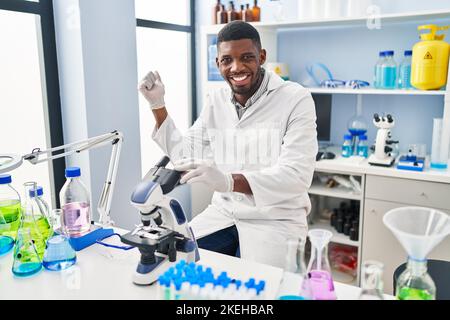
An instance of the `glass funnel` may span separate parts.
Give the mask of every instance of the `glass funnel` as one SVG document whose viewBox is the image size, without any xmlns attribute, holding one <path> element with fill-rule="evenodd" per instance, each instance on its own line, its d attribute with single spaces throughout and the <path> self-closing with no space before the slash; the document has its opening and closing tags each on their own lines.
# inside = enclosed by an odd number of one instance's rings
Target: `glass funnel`
<svg viewBox="0 0 450 320">
<path fill-rule="evenodd" d="M 44 254 L 46 241 L 53 234 L 53 230 L 49 222 L 45 213 L 41 211 L 40 207 L 33 195 L 37 192 L 37 184 L 34 182 L 28 182 L 24 184 L 25 193 L 24 202 L 22 206 L 22 220 L 19 228 L 29 229 L 37 251 L 41 260 L 42 260 Z"/>
<path fill-rule="evenodd" d="M 60 229 L 61 234 L 57 234 L 50 238 L 47 242 L 44 256 L 43 261 L 43 265 L 47 270 L 54 271 L 60 271 L 68 268 L 76 263 L 76 253 L 70 244 L 68 235 L 63 232 L 63 228 Z M 61 209 L 52 210 L 52 222 L 55 222 L 56 217 L 61 217 L 62 211 Z"/>
<path fill-rule="evenodd" d="M 362 290 L 359 297 L 359 300 L 383 300 L 383 284 L 382 280 L 383 268 L 383 264 L 379 262 L 373 261 L 365 261 L 362 267 Z"/>
<path fill-rule="evenodd" d="M 328 244 L 333 234 L 329 231 L 321 229 L 315 229 L 308 232 L 308 236 L 312 244 L 311 253 L 311 258 L 307 269 L 313 297 L 316 300 L 335 300 L 336 298 L 334 286 L 328 256 Z"/>
<path fill-rule="evenodd" d="M 14 249 L 14 260 L 13 264 L 12 269 L 13 274 L 19 277 L 25 277 L 33 275 L 39 272 L 42 268 L 42 264 L 36 248 L 32 239 L 31 232 L 29 228 L 20 228 L 17 233 L 17 237 Z"/>
</svg>

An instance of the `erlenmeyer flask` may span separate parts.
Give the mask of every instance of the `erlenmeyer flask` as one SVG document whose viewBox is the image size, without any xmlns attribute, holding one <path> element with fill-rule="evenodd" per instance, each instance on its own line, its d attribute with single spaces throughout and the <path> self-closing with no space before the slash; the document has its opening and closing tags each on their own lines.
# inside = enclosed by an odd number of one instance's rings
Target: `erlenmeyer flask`
<svg viewBox="0 0 450 320">
<path fill-rule="evenodd" d="M 37 186 L 35 182 L 28 182 L 24 184 L 25 191 L 25 195 L 24 202 L 22 206 L 22 218 L 21 223 L 19 229 L 24 228 L 30 229 L 30 234 L 40 258 L 42 260 L 44 254 L 46 241 L 50 236 L 53 232 L 53 231 L 44 213 L 40 209 L 35 199 L 32 195 L 36 192 Z"/>
<path fill-rule="evenodd" d="M 42 268 L 42 263 L 32 239 L 31 232 L 29 228 L 20 228 L 18 231 L 17 237 L 14 249 L 14 260 L 13 264 L 12 269 L 13 274 L 19 277 L 25 277 L 33 275 L 40 271 Z"/>
<path fill-rule="evenodd" d="M 46 248 L 43 260 L 43 265 L 47 270 L 54 271 L 60 271 L 68 268 L 76 263 L 76 253 L 70 244 L 68 235 L 64 233 L 63 228 L 60 229 L 61 234 L 57 234 L 50 238 L 47 242 Z M 61 208 L 53 210 L 51 215 L 53 224 L 56 217 L 61 217 L 62 212 Z"/>
<path fill-rule="evenodd" d="M 14 246 L 14 239 L 8 236 L 5 236 L 0 234 L 0 256 L 2 256 L 8 253 Z M 0 211 L 0 228 L 3 226 L 1 225 L 5 226 L 7 225 L 5 220 L 3 216 Z"/>
<path fill-rule="evenodd" d="M 362 274 L 362 290 L 359 297 L 359 300 L 383 300 L 383 286 L 382 282 L 383 264 L 375 261 L 367 261 L 363 263 Z"/>
<path fill-rule="evenodd" d="M 315 229 L 308 232 L 308 236 L 312 244 L 311 253 L 311 258 L 307 269 L 313 297 L 316 300 L 335 300 L 336 298 L 332 276 L 328 256 L 328 244 L 332 236 L 332 233 L 326 230 L 320 229 Z"/>
</svg>

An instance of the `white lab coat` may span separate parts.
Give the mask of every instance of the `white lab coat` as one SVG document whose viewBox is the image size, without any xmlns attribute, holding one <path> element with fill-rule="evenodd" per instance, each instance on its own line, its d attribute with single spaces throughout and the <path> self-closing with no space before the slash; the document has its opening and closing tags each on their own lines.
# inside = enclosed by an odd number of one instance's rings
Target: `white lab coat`
<svg viewBox="0 0 450 320">
<path fill-rule="evenodd" d="M 231 93 L 230 88 L 223 88 L 208 95 L 206 104 L 197 120 L 184 137 L 176 128 L 172 119 L 168 117 L 159 128 L 154 130 L 152 137 L 173 162 L 183 157 L 189 157 L 214 159 L 221 171 L 244 174 L 254 195 L 247 195 L 235 192 L 229 193 L 214 193 L 211 205 L 190 222 L 196 238 L 200 238 L 235 224 L 238 229 L 241 257 L 247 259 L 280 267 L 285 267 L 286 261 L 288 240 L 293 239 L 306 238 L 307 230 L 307 222 L 306 217 L 311 208 L 308 192 L 312 179 L 317 151 L 316 114 L 313 100 L 309 92 L 299 84 L 283 80 L 274 73 L 269 72 L 268 91 L 250 107 L 239 121 L 235 107 L 230 101 Z"/>
</svg>

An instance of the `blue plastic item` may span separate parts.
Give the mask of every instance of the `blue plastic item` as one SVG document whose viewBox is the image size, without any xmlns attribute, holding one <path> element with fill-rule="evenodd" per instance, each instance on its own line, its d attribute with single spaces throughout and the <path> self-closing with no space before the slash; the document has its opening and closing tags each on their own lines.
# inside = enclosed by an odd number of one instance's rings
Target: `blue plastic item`
<svg viewBox="0 0 450 320">
<path fill-rule="evenodd" d="M 367 136 L 365 135 L 360 135 L 359 138 L 359 142 L 357 146 L 357 155 L 366 158 L 368 158 L 368 148 L 369 150 L 367 143 Z"/>
<path fill-rule="evenodd" d="M 397 169 L 413 171 L 423 171 L 425 166 L 425 158 L 416 157 L 415 155 L 408 155 L 400 157 L 400 158 L 397 165 Z"/>
<path fill-rule="evenodd" d="M 79 167 L 68 167 L 67 169 L 66 167 L 65 174 L 66 178 L 78 177 L 81 176 L 81 171 Z"/>
<path fill-rule="evenodd" d="M 110 236 L 114 235 L 114 229 L 108 229 L 93 225 L 92 224 L 91 229 L 88 233 L 78 237 L 70 237 L 69 241 L 75 251 L 80 251 L 94 244 L 98 241 L 106 238 Z M 57 229 L 56 233 L 59 233 Z"/>
<path fill-rule="evenodd" d="M 352 147 L 352 135 L 350 135 L 346 134 L 345 136 L 344 134 L 344 142 L 342 146 L 342 157 L 343 157 L 347 158 L 351 156 L 353 152 Z"/>
</svg>

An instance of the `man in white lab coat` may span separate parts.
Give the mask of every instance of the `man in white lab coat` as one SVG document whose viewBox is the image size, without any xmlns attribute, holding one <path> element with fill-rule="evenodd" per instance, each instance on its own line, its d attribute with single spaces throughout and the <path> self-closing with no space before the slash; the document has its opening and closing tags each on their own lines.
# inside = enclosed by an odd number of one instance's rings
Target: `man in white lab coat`
<svg viewBox="0 0 450 320">
<path fill-rule="evenodd" d="M 165 88 L 157 72 L 151 72 L 139 83 L 139 89 L 149 102 L 156 120 L 153 138 L 174 163 L 176 170 L 187 171 L 180 182 L 189 184 L 202 183 L 207 184 L 215 191 L 211 205 L 190 222 L 198 241 L 199 247 L 280 267 L 286 267 L 289 244 L 307 237 L 307 216 L 311 206 L 307 191 L 311 184 L 317 151 L 316 115 L 313 99 L 308 91 L 298 84 L 283 80 L 274 73 L 267 71 L 262 67 L 266 59 L 266 51 L 262 49 L 259 35 L 256 29 L 249 24 L 241 21 L 235 21 L 226 25 L 218 35 L 218 49 L 217 66 L 229 87 L 212 92 L 207 96 L 206 103 L 199 117 L 183 137 L 176 128 L 166 109 L 164 100 Z"/>
</svg>

